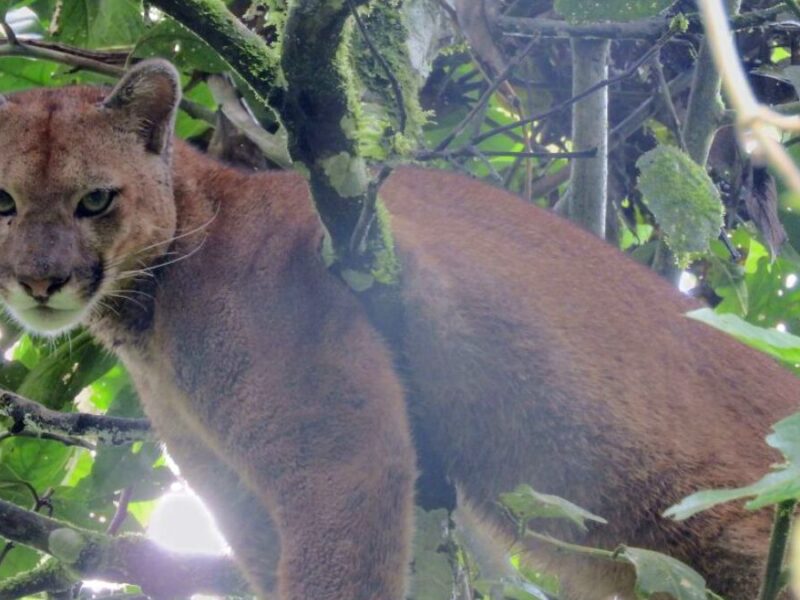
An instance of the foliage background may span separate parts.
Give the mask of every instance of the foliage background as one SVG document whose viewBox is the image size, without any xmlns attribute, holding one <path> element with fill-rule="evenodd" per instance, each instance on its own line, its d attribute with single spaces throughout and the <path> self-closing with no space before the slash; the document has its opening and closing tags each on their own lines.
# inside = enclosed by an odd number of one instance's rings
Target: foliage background
<svg viewBox="0 0 800 600">
<path fill-rule="evenodd" d="M 680 273 L 671 257 L 678 256 L 697 284 L 693 292 L 728 317 L 729 328 L 772 352 L 790 368 L 799 368 L 798 345 L 790 338 L 775 340 L 774 331 L 750 330 L 743 323 L 789 332 L 800 331 L 800 290 L 795 248 L 800 241 L 800 204 L 736 146 L 729 115 L 720 107 L 709 107 L 718 134 L 707 164 L 710 179 L 682 153 L 682 126 L 701 37 L 691 2 L 582 2 L 574 0 L 497 1 L 493 4 L 510 28 L 531 19 L 566 19 L 576 25 L 600 21 L 662 20 L 665 27 L 675 15 L 689 15 L 689 23 L 662 40 L 652 36 L 624 38 L 613 44 L 611 56 L 609 239 L 633 257 L 676 280 Z M 396 26 L 401 35 L 415 34 L 437 50 L 411 61 L 386 55 L 407 90 L 420 86 L 419 112 L 411 115 L 425 135 L 387 143 L 386 132 L 399 117 L 393 99 L 373 92 L 390 84 L 356 30 L 351 31 L 354 61 L 361 85 L 361 152 L 372 160 L 418 160 L 471 173 L 504 186 L 541 205 L 559 210 L 567 197 L 568 153 L 578 151 L 570 142 L 571 56 L 569 40 L 563 36 L 486 35 L 480 24 L 455 13 L 461 4 L 423 0 L 387 3 L 390 11 L 363 11 L 365 26 L 376 38 Z M 252 142 L 257 133 L 242 136 L 219 118 L 220 94 L 213 91 L 213 75 L 227 71 L 226 63 L 205 41 L 142 0 L 0 0 L 0 12 L 28 47 L 14 46 L 8 38 L 0 44 L 0 94 L 38 86 L 114 83 L 116 73 L 138 59 L 153 56 L 169 57 L 182 71 L 187 101 L 177 120 L 177 135 L 248 168 L 273 168 L 282 161 L 280 149 L 271 155 Z M 155 503 L 175 480 L 158 445 L 149 441 L 118 447 L 28 437 L 0 420 L 0 498 L 96 531 L 106 531 L 123 506 L 128 515 L 114 532 L 143 532 Z M 0 340 L 0 386 L 56 410 L 141 416 L 134 393 L 125 371 L 84 332 L 59 340 L 35 340 L 3 321 Z M 738 43 L 756 92 L 765 103 L 791 105 L 798 101 L 800 50 L 795 29 L 786 24 L 793 16 L 791 2 L 745 1 L 742 14 L 764 16 L 758 26 L 739 30 Z M 286 8 L 283 1 L 254 2 L 231 0 L 228 7 L 267 41 L 276 43 Z M 0 547 L 0 581 L 34 568 L 42 559 L 34 550 L 9 544 Z M 280 148 L 283 133 L 272 115 L 239 78 L 232 85 L 245 98 L 254 117 Z M 680 180 L 698 180 L 678 193 L 659 186 L 662 170 L 676 168 Z M 526 583 L 505 592 L 515 598 L 540 597 L 540 589 Z M 491 87 L 511 57 L 518 56 L 526 49 L 505 83 Z M 779 213 L 788 241 L 781 256 L 774 255 L 783 240 L 780 226 L 758 214 Z M 539 574 L 528 574 L 544 590 L 556 591 L 557 586 Z M 532 120 L 526 125 L 489 135 L 520 120 Z M 90 69 L 79 67 L 81 55 L 97 63 Z M 720 224 L 728 231 L 729 246 L 718 238 Z M 795 154 L 800 145 L 790 138 L 785 143 Z M 56 60 L 46 60 L 42 49 L 54 50 Z"/>
</svg>

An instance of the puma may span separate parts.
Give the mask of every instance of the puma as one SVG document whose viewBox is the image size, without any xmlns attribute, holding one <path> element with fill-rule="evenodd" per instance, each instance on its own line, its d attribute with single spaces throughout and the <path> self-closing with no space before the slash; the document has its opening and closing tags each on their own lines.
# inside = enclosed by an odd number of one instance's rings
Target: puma
<svg viewBox="0 0 800 600">
<path fill-rule="evenodd" d="M 522 483 L 565 498 L 609 520 L 583 534 L 566 525 L 543 523 L 542 528 L 570 540 L 612 548 L 621 542 L 663 551 L 700 569 L 712 589 L 732 600 L 756 597 L 771 520 L 770 511 L 750 513 L 731 505 L 680 523 L 661 518 L 662 510 L 696 489 L 746 484 L 762 476 L 776 457 L 762 442 L 771 425 L 797 408 L 797 379 L 770 360 L 684 315 L 696 305 L 646 270 L 572 225 L 501 190 L 455 174 L 410 168 L 399 169 L 382 188 L 402 264 L 403 323 L 395 324 L 392 346 L 377 332 L 360 300 L 320 260 L 321 229 L 302 177 L 291 173 L 246 174 L 217 163 L 171 137 L 180 91 L 177 74 L 168 63 L 155 60 L 136 65 L 110 93 L 98 88 L 39 89 L 11 95 L 0 106 L 0 294 L 9 314 L 31 331 L 53 336 L 83 323 L 127 365 L 148 414 L 187 478 L 211 506 L 256 594 L 286 600 L 401 600 L 407 590 L 415 481 L 439 470 L 456 487 L 459 505 L 507 547 L 513 528 L 497 511 L 495 498 Z M 633 573 L 626 565 L 560 554 L 544 543 L 528 543 L 528 561 L 560 575 L 565 599 L 633 598 Z"/>
</svg>

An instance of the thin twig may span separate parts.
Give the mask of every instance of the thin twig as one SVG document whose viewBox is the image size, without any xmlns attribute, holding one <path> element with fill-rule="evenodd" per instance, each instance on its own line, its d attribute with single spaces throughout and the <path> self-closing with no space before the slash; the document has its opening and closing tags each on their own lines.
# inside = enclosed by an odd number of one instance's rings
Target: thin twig
<svg viewBox="0 0 800 600">
<path fill-rule="evenodd" d="M 639 68 L 648 61 L 674 36 L 675 32 L 669 31 L 627 69 L 619 75 L 605 79 L 591 86 L 584 91 L 567 99 L 545 112 L 490 130 L 471 140 L 472 145 L 476 145 L 489 138 L 523 126 L 558 114 L 584 98 L 600 89 L 607 87 L 624 80 L 636 74 Z"/>
<path fill-rule="evenodd" d="M 671 119 L 675 134 L 678 140 L 681 149 L 685 152 L 687 151 L 686 142 L 683 133 L 683 129 L 673 101 L 669 85 L 665 77 L 661 60 L 661 50 L 653 57 L 653 66 L 657 77 L 659 90 L 661 95 L 661 99 Z"/>
<path fill-rule="evenodd" d="M 0 20 L 0 28 L 1 26 L 8 43 L 8 44 L 13 45 L 18 45 L 18 39 L 12 27 L 8 23 L 4 14 Z"/>
<path fill-rule="evenodd" d="M 492 83 L 479 99 L 476 104 L 462 121 L 436 146 L 435 151 L 442 151 L 459 135 L 463 132 L 475 116 L 489 100 L 491 96 L 505 81 L 517 65 L 525 58 L 535 45 L 538 40 L 532 40 L 521 52 L 511 59 L 503 70 Z"/>
<path fill-rule="evenodd" d="M 389 165 L 384 165 L 376 176 L 369 183 L 365 201 L 355 228 L 351 237 L 349 247 L 351 255 L 356 256 L 362 253 L 372 224 L 375 217 L 378 192 L 382 184 L 391 173 L 393 169 Z"/>
<path fill-rule="evenodd" d="M 597 148 L 586 150 L 569 152 L 527 151 L 485 151 L 479 150 L 474 146 L 470 145 L 453 151 L 422 151 L 414 156 L 415 160 L 424 161 L 442 159 L 450 159 L 458 157 L 472 157 L 479 153 L 485 156 L 529 158 L 539 158 L 556 159 L 565 158 L 569 159 L 578 158 L 592 158 L 596 156 Z"/>
<path fill-rule="evenodd" d="M 112 63 L 117 61 L 118 53 L 104 53 L 87 51 L 60 43 L 44 42 L 36 40 L 17 41 L 13 44 L 9 40 L 0 42 L 0 56 L 18 56 L 48 60 L 80 69 L 85 70 L 115 78 L 119 78 L 127 71 L 123 68 Z M 191 117 L 215 125 L 215 112 L 200 104 L 183 98 L 180 106 Z"/>
<path fill-rule="evenodd" d="M 106 533 L 113 536 L 117 534 L 119 530 L 127 518 L 128 514 L 128 506 L 133 494 L 133 486 L 129 486 L 122 489 L 118 502 L 116 511 L 107 528 Z"/>
</svg>

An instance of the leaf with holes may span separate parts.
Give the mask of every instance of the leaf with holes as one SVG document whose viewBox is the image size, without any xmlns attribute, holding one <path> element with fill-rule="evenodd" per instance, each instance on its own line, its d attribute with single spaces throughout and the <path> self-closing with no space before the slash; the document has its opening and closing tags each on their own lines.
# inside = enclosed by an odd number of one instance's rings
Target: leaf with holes
<svg viewBox="0 0 800 600">
<path fill-rule="evenodd" d="M 640 157 L 637 163 L 640 174 L 638 185 L 644 202 L 653 214 L 681 266 L 686 266 L 690 260 L 709 251 L 711 242 L 718 237 L 723 223 L 723 207 L 718 190 L 703 168 L 698 165 L 685 153 L 673 147 L 660 145 Z"/>
</svg>

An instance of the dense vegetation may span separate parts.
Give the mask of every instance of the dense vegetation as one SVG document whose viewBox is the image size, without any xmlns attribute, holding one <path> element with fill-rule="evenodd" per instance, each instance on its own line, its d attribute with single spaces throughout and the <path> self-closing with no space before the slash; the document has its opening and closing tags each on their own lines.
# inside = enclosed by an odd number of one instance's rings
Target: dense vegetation
<svg viewBox="0 0 800 600">
<path fill-rule="evenodd" d="M 724 329 L 797 370 L 800 366 L 800 316 L 798 199 L 757 153 L 748 155 L 737 142 L 735 113 L 719 100 L 719 79 L 703 41 L 702 20 L 689 0 L 485 0 L 388 0 L 384 2 L 303 0 L 0 0 L 4 39 L 0 39 L 0 94 L 42 85 L 110 84 L 134 62 L 153 55 L 171 59 L 183 73 L 185 97 L 176 134 L 220 158 L 250 169 L 287 168 L 292 162 L 309 174 L 315 201 L 332 241 L 326 261 L 357 291 L 390 289 L 395 279 L 390 230 L 375 200 L 379 183 L 394 165 L 412 160 L 469 172 L 573 218 L 714 307 L 691 315 Z M 152 439 L 125 371 L 84 332 L 56 340 L 35 340 L 3 321 L 0 350 L 0 524 L 0 599 L 47 592 L 59 597 L 92 596 L 80 581 L 103 577 L 132 585 L 110 593 L 135 597 L 155 575 L 134 569 L 125 561 L 137 553 L 154 557 L 164 571 L 202 573 L 206 579 L 182 577 L 180 595 L 189 595 L 201 581 L 221 594 L 241 595 L 243 588 L 226 557 L 196 559 L 169 555 L 139 537 L 124 548 L 119 534 L 144 532 L 156 503 L 176 480 L 159 444 Z M 799 110 L 800 56 L 796 22 L 800 8 L 795 0 L 729 1 L 731 25 L 757 100 L 790 115 Z M 461 597 L 541 598 L 558 596 L 558 582 L 544 573 L 521 572 L 517 582 L 481 581 L 454 537 L 440 533 L 446 514 L 419 514 L 414 593 L 416 600 Z M 768 442 L 786 454 L 786 465 L 745 489 L 698 493 L 672 509 L 672 515 L 682 519 L 717 502 L 748 499 L 748 508 L 776 505 L 775 557 L 767 573 L 763 598 L 774 598 L 781 585 L 785 539 L 800 484 L 800 419 L 780 422 Z M 713 596 L 697 573 L 669 558 L 633 547 L 605 555 L 636 565 L 642 598 L 661 591 L 680 599 Z M 536 514 L 582 522 L 598 518 L 563 500 L 522 487 L 501 500 L 520 524 Z M 328 110 L 311 121 L 303 113 L 297 90 Z M 779 139 L 794 154 L 798 139 L 787 132 Z M 597 163 L 609 182 L 598 186 Z M 608 102 L 608 120 L 596 109 Z M 573 553 L 600 551 L 565 546 Z M 41 531 L 58 533 L 41 543 Z M 99 417 L 75 419 L 77 412 Z"/>
</svg>

